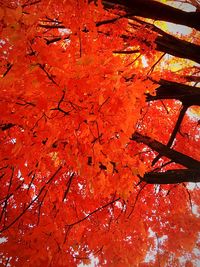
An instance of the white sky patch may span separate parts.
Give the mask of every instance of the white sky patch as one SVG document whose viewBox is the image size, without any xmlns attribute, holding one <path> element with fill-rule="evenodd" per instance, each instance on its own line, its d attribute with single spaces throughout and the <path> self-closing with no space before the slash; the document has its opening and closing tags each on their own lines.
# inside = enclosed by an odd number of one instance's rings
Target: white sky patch
<svg viewBox="0 0 200 267">
<path fill-rule="evenodd" d="M 65 39 L 64 41 L 67 47 L 71 42 L 71 40 L 69 39 Z"/>
<path fill-rule="evenodd" d="M 25 184 L 24 185 L 23 183 L 22 188 L 26 190 L 29 188 L 29 185 Z"/>
<path fill-rule="evenodd" d="M 5 45 L 6 42 L 4 41 L 6 40 L 0 39 L 0 48 L 4 47 L 2 46 Z"/>
<path fill-rule="evenodd" d="M 62 37 L 63 35 L 63 37 L 66 36 L 66 38 L 63 40 L 64 42 L 62 47 L 64 48 L 68 47 L 71 42 L 71 40 L 67 38 L 67 35 L 73 34 L 72 33 L 72 32 L 69 28 L 66 28 L 62 29 L 58 29 L 58 30 Z"/>
<path fill-rule="evenodd" d="M 132 244 L 132 236 L 127 236 L 124 238 L 124 242 L 125 240 L 128 244 Z"/>
<path fill-rule="evenodd" d="M 198 219 L 200 216 L 199 206 L 194 203 L 192 203 L 192 212 Z"/>
<path fill-rule="evenodd" d="M 68 34 L 72 34 L 72 31 L 70 29 L 66 28 L 62 29 L 58 29 L 59 33 L 63 36 Z"/>
<path fill-rule="evenodd" d="M 155 194 L 158 194 L 160 191 L 160 185 L 156 185 L 154 186 L 155 190 Z"/>
<path fill-rule="evenodd" d="M 187 111 L 187 115 L 194 121 L 199 121 L 200 117 L 199 115 L 191 111 L 193 110 L 189 109 Z"/>
<path fill-rule="evenodd" d="M 98 257 L 95 257 L 92 253 L 89 257 L 91 261 L 90 264 L 84 264 L 82 263 L 77 266 L 80 267 L 95 267 L 96 266 L 97 267 L 99 263 L 99 261 Z"/>
<path fill-rule="evenodd" d="M 168 31 L 173 34 L 175 34 L 188 35 L 192 33 L 192 28 L 184 25 L 180 25 L 169 22 L 165 22 L 168 28 Z M 186 12 L 194 12 L 196 11 L 196 7 L 188 3 L 183 3 L 180 1 L 176 1 L 172 0 L 174 1 L 168 1 L 164 4 L 167 4 L 174 7 L 182 10 Z"/>
<path fill-rule="evenodd" d="M 187 182 L 187 187 L 186 185 L 187 189 L 188 189 L 192 191 L 193 190 L 196 188 L 200 187 L 200 182 L 196 183 L 189 182 L 188 184 Z"/>
<path fill-rule="evenodd" d="M 160 245 L 162 245 L 168 238 L 168 236 L 166 235 L 164 235 L 158 238 L 158 240 Z M 165 252 L 163 251 L 161 250 L 161 252 Z"/>
<path fill-rule="evenodd" d="M 17 143 L 16 142 L 16 138 L 12 138 L 10 142 L 13 144 Z"/>
<path fill-rule="evenodd" d="M 194 190 L 196 186 L 196 184 L 194 183 L 189 182 L 186 187 L 190 190 Z"/>
<path fill-rule="evenodd" d="M 186 262 L 189 261 L 187 262 L 191 262 L 193 267 L 199 267 L 200 265 L 200 260 L 198 258 L 200 256 L 200 252 L 198 256 L 196 255 L 195 255 L 197 258 L 198 259 L 193 260 L 193 258 L 191 261 L 191 257 L 190 254 L 186 254 L 185 256 L 179 257 L 179 262 L 181 265 L 179 266 L 186 266 Z"/>
<path fill-rule="evenodd" d="M 143 67 L 148 67 L 149 65 L 145 56 L 143 56 L 141 57 L 142 61 Z"/>
<path fill-rule="evenodd" d="M 186 255 L 179 257 L 179 263 L 182 265 L 180 266 L 185 266 L 186 263 L 189 257 L 189 256 L 187 253 Z"/>
<path fill-rule="evenodd" d="M 155 261 L 156 253 L 157 255 L 156 246 L 156 239 L 155 242 L 154 247 L 150 247 L 148 251 L 147 252 L 144 262 L 146 263 L 148 262 Z M 155 237 L 155 231 L 154 233 L 150 227 L 149 230 L 149 236 L 150 238 Z"/>
<path fill-rule="evenodd" d="M 83 189 L 83 185 L 80 183 L 78 183 L 79 190 L 82 190 Z"/>
<path fill-rule="evenodd" d="M 0 240 L 0 244 L 5 243 L 8 241 L 8 238 L 4 237 L 1 237 Z"/>
<path fill-rule="evenodd" d="M 164 235 L 160 237 L 158 237 L 154 231 L 150 228 L 149 231 L 149 236 L 150 238 L 154 238 L 154 246 L 150 247 L 148 251 L 147 252 L 144 262 L 146 263 L 153 262 L 155 261 L 156 257 L 159 253 L 161 254 L 165 252 L 159 247 L 168 239 L 168 236 L 166 235 Z"/>
<path fill-rule="evenodd" d="M 122 203 L 120 201 L 116 201 L 115 203 L 115 207 L 116 205 L 119 209 L 123 209 Z"/>
<path fill-rule="evenodd" d="M 22 174 L 20 170 L 18 170 L 18 172 L 17 177 L 20 178 L 22 177 Z"/>
<path fill-rule="evenodd" d="M 170 5 L 174 7 L 182 10 L 188 12 L 194 12 L 196 11 L 196 7 L 189 3 L 184 3 L 180 1 L 176 1 L 172 0 L 174 1 L 168 1 L 166 4 Z"/>
<path fill-rule="evenodd" d="M 197 248 L 195 248 L 194 247 L 193 252 L 195 255 L 196 256 L 200 258 L 200 250 Z"/>
<path fill-rule="evenodd" d="M 146 255 L 144 262 L 147 263 L 152 262 L 153 261 L 154 263 L 155 259 L 157 253 L 156 250 L 151 248 L 151 250 L 150 248 Z"/>
<path fill-rule="evenodd" d="M 167 22 L 167 26 L 169 31 L 174 34 L 178 34 L 176 33 L 183 35 L 188 35 L 192 33 L 192 29 L 189 27 L 182 25 L 178 25 L 173 23 Z"/>
</svg>

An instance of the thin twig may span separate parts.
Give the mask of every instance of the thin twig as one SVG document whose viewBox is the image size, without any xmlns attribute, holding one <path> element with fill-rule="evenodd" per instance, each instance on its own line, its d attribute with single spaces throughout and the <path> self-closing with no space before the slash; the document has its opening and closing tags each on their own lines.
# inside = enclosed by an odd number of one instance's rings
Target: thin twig
<svg viewBox="0 0 200 267">
<path fill-rule="evenodd" d="M 119 200 L 120 200 L 120 197 L 116 199 L 98 208 L 91 212 L 86 216 L 79 220 L 74 222 L 75 223 L 67 224 L 68 227 L 71 227 L 84 221 L 89 218 L 89 217 L 93 215 L 99 211 L 100 211 L 110 205 Z"/>
</svg>

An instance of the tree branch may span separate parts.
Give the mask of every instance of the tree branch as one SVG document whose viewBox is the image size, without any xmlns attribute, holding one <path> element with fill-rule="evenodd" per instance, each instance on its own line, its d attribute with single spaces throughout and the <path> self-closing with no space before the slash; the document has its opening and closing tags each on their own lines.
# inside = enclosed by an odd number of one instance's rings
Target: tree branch
<svg viewBox="0 0 200 267">
<path fill-rule="evenodd" d="M 156 46 L 157 44 L 156 50 L 166 53 L 170 54 L 176 57 L 184 58 L 192 60 L 198 63 L 200 63 L 200 46 L 197 44 L 192 43 L 185 40 L 180 39 L 168 33 L 167 33 L 155 25 L 142 20 L 134 17 L 131 17 L 132 20 L 137 22 L 139 25 L 131 22 L 129 24 L 133 27 L 139 28 L 141 26 L 140 25 L 144 25 L 146 29 L 147 29 L 151 32 L 156 32 L 158 35 L 155 40 Z"/>
<path fill-rule="evenodd" d="M 126 12 L 135 16 L 139 16 L 152 19 L 161 20 L 184 25 L 195 28 L 195 29 L 200 30 L 200 23 L 199 25 L 200 17 L 200 12 L 186 12 L 168 5 L 152 0 L 131 0 L 127 1 L 119 0 L 111 0 L 107 1 L 102 1 L 106 9 L 107 8 L 113 8 L 113 4 L 119 4 L 122 9 L 126 10 Z"/>
<path fill-rule="evenodd" d="M 184 106 L 199 105 L 200 105 L 200 92 L 199 88 L 175 82 L 169 81 L 162 79 L 157 83 L 161 85 L 156 89 L 156 95 L 154 96 L 147 94 L 146 100 L 149 101 L 159 100 L 164 99 L 176 99 L 180 101 L 181 101 Z"/>
<path fill-rule="evenodd" d="M 178 119 L 171 134 L 170 138 L 167 144 L 167 147 L 171 147 L 173 143 L 177 133 L 179 131 L 181 123 L 182 123 L 184 116 L 188 108 L 188 106 L 182 106 L 182 108 L 179 114 Z M 154 159 L 152 162 L 152 166 L 160 159 L 161 155 L 159 153 Z"/>
<path fill-rule="evenodd" d="M 39 198 L 46 188 L 47 185 L 51 183 L 51 182 L 62 168 L 62 166 L 60 166 L 56 171 L 45 184 L 45 185 L 42 186 L 37 196 L 32 199 L 28 205 L 26 205 L 22 212 L 11 222 L 6 226 L 5 226 L 1 229 L 0 230 L 0 234 L 7 230 L 8 229 L 18 221 L 26 212 L 36 201 Z"/>
<path fill-rule="evenodd" d="M 161 36 L 157 36 L 155 42 L 157 45 L 156 49 L 159 51 L 170 54 L 174 56 L 182 58 L 186 58 L 194 61 L 198 63 L 200 63 L 200 46 L 177 38 L 171 35 L 165 33 L 165 34 Z"/>
<path fill-rule="evenodd" d="M 138 143 L 142 143 L 148 146 L 152 149 L 156 151 L 162 156 L 164 156 L 170 159 L 175 162 L 184 166 L 191 169 L 200 169 L 200 162 L 186 155 L 167 147 L 167 146 L 147 136 L 145 136 L 137 132 L 135 132 L 130 139 L 131 140 L 135 141 Z"/>
<path fill-rule="evenodd" d="M 76 221 L 73 223 L 66 225 L 69 227 L 71 227 L 82 222 L 87 219 L 94 214 L 99 211 L 100 211 L 105 208 L 117 201 L 121 199 L 120 198 L 116 198 L 118 199 L 115 199 L 112 201 L 96 209 L 88 214 L 88 215 L 77 221 Z"/>
<path fill-rule="evenodd" d="M 170 170 L 163 172 L 151 172 L 145 173 L 145 175 L 141 178 L 140 179 L 145 182 L 149 184 L 174 184 L 186 182 L 192 182 L 197 183 L 195 182 L 200 182 L 200 169 L 176 169 L 174 170 Z"/>
</svg>

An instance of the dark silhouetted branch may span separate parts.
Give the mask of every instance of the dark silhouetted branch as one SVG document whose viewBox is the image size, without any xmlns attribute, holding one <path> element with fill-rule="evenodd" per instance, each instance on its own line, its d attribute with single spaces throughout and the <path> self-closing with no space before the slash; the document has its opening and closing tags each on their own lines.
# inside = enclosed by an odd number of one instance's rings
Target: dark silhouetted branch
<svg viewBox="0 0 200 267">
<path fill-rule="evenodd" d="M 149 184 L 173 184 L 187 182 L 192 182 L 197 183 L 195 182 L 200 182 L 200 169 L 177 169 L 173 170 L 169 170 L 164 172 L 151 172 L 145 173 L 145 175 L 140 179 L 143 181 Z"/>
<path fill-rule="evenodd" d="M 147 136 L 145 136 L 137 132 L 135 132 L 130 139 L 137 142 L 138 143 L 142 143 L 148 146 L 152 149 L 159 153 L 162 156 L 164 156 L 170 159 L 175 162 L 184 166 L 191 169 L 200 169 L 200 162 L 184 154 L 167 147 L 167 146 Z"/>
<path fill-rule="evenodd" d="M 171 147 L 175 139 L 176 135 L 180 128 L 180 126 L 184 117 L 185 114 L 188 108 L 188 106 L 182 106 L 182 108 L 179 114 L 178 120 L 177 121 L 172 132 L 169 140 L 167 144 L 167 147 Z M 157 155 L 155 159 L 152 162 L 152 166 L 160 159 L 161 155 Z"/>
<path fill-rule="evenodd" d="M 119 200 L 120 200 L 120 198 L 116 198 L 118 199 L 115 199 L 112 201 L 98 208 L 91 212 L 86 216 L 79 220 L 73 223 L 66 225 L 69 227 L 71 227 L 84 221 L 94 214 L 97 213 L 97 212 L 102 210 L 110 205 L 111 205 L 115 202 Z"/>
<path fill-rule="evenodd" d="M 147 101 L 151 101 L 165 99 L 175 99 L 181 101 L 184 106 L 199 105 L 200 105 L 200 92 L 199 88 L 175 82 L 169 81 L 162 79 L 157 83 L 161 85 L 156 89 L 156 94 L 155 96 L 148 94 L 146 99 Z"/>
<path fill-rule="evenodd" d="M 184 25 L 195 28 L 195 29 L 200 30 L 200 12 L 186 12 L 168 5 L 152 0 L 131 0 L 127 1 L 121 0 L 110 0 L 108 1 L 102 1 L 106 9 L 107 8 L 113 8 L 113 4 L 117 4 L 118 5 L 124 10 L 128 13 L 133 15 L 134 16 L 139 16 L 143 17 L 157 20 L 161 20 Z"/>
</svg>

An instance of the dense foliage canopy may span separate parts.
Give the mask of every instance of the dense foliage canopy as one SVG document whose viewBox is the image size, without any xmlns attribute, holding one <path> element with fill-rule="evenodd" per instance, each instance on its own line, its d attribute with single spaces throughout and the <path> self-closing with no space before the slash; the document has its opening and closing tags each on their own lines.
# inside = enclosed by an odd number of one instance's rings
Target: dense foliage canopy
<svg viewBox="0 0 200 267">
<path fill-rule="evenodd" d="M 200 135 L 199 120 L 200 90 L 198 86 L 200 81 L 200 34 L 200 22 L 199 1 L 192 0 L 183 6 L 179 1 L 125 0 L 96 1 L 76 0 L 0 0 L 0 29 L 1 33 L 0 44 L 1 57 L 0 64 L 0 115 L 0 142 L 1 146 L 0 163 L 0 244 L 1 266 L 50 266 L 54 267 L 71 266 L 82 266 L 91 262 L 97 266 L 197 266 L 200 253 L 200 218 L 199 208 L 200 202 L 198 182 L 200 182 Z M 179 30 L 176 30 L 175 24 L 179 24 Z"/>
</svg>

